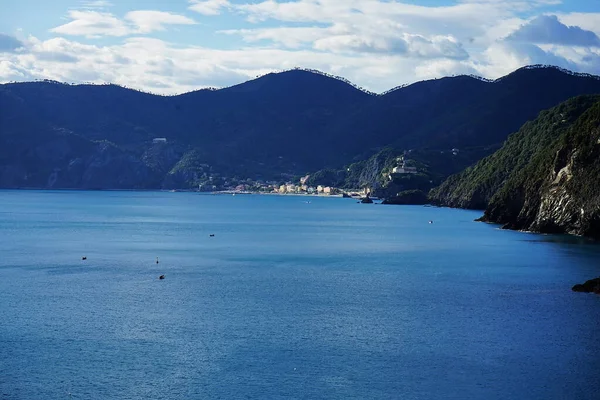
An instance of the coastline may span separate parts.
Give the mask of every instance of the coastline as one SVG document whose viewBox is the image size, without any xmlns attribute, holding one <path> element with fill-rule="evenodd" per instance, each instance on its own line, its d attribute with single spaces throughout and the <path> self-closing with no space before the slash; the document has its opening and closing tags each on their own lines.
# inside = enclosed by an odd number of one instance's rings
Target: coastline
<svg viewBox="0 0 600 400">
<path fill-rule="evenodd" d="M 145 189 L 141 188 L 137 189 L 119 188 L 104 188 L 100 189 L 96 188 L 58 188 L 36 187 L 13 187 L 11 188 L 0 188 L 0 190 L 11 191 L 79 191 L 102 192 L 176 192 L 195 193 L 211 195 L 264 195 L 287 196 L 312 197 L 331 197 L 342 198 L 343 194 L 332 194 L 298 193 L 284 193 L 266 192 L 236 191 L 232 190 L 214 191 L 201 191 L 193 189 Z"/>
<path fill-rule="evenodd" d="M 208 193 L 215 195 L 256 195 L 279 196 L 285 196 L 308 197 L 339 198 L 343 198 L 343 194 L 332 194 L 334 195 L 326 194 L 304 193 L 287 193 L 265 192 L 260 192 L 242 191 L 244 192 L 236 191 L 217 191 L 213 192 L 203 192 Z M 202 191 L 198 193 L 203 193 Z"/>
</svg>

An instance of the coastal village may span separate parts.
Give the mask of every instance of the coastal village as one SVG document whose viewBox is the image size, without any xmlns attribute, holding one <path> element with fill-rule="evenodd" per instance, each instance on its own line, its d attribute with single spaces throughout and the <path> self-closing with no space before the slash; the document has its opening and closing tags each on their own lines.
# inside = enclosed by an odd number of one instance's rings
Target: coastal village
<svg viewBox="0 0 600 400">
<path fill-rule="evenodd" d="M 279 184 L 276 182 L 263 182 L 259 181 L 250 183 L 240 184 L 217 193 L 246 194 L 254 193 L 269 194 L 307 195 L 351 197 L 360 198 L 372 193 L 374 188 L 368 187 L 351 189 L 320 185 L 313 186 L 307 185 L 310 175 L 305 175 L 296 183 L 290 182 L 283 184 Z M 396 165 L 387 174 L 387 178 L 391 181 L 399 177 L 406 175 L 411 175 L 419 173 L 417 167 L 410 165 L 413 163 L 404 155 L 396 158 Z M 458 152 L 458 149 L 452 149 L 453 152 Z"/>
<path fill-rule="evenodd" d="M 309 186 L 305 183 L 309 176 L 304 176 L 298 184 L 293 183 L 279 184 L 275 182 L 258 182 L 251 184 L 240 184 L 231 189 L 220 191 L 217 193 L 248 194 L 252 193 L 271 194 L 310 195 L 337 196 L 342 196 L 346 194 L 359 197 L 367 193 L 368 189 L 345 190 L 333 187 L 320 185 L 314 186 Z"/>
</svg>

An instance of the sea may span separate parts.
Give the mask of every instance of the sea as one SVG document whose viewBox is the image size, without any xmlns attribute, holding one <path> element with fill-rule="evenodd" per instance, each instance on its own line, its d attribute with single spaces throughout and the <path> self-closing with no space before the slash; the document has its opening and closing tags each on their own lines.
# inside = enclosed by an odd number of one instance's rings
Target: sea
<svg viewBox="0 0 600 400">
<path fill-rule="evenodd" d="M 586 239 L 515 232 L 474 221 L 482 212 L 430 207 L 359 204 L 353 199 L 298 196 L 243 195 L 214 195 L 178 192 L 93 191 L 0 191 L 0 399 L 309 399 L 562 399 L 600 399 L 600 296 L 571 292 L 572 285 L 600 276 L 600 246 Z"/>
</svg>

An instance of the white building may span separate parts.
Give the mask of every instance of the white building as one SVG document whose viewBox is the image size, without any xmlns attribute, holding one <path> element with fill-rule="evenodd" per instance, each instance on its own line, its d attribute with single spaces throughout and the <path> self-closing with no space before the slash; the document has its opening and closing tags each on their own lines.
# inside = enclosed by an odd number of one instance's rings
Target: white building
<svg viewBox="0 0 600 400">
<path fill-rule="evenodd" d="M 395 174 L 415 174 L 418 172 L 416 167 L 409 167 L 403 166 L 399 166 L 394 168 L 393 167 L 392 173 Z"/>
</svg>

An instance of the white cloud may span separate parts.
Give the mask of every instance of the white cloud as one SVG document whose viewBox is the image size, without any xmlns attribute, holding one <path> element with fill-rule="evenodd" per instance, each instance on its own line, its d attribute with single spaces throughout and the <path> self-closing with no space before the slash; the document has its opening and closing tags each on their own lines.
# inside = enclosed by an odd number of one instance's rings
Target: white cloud
<svg viewBox="0 0 600 400">
<path fill-rule="evenodd" d="M 415 69 L 415 74 L 418 79 L 430 79 L 448 76 L 468 74 L 469 75 L 479 75 L 480 73 L 473 65 L 473 63 L 469 61 L 461 61 L 455 60 L 443 59 L 441 60 L 436 60 L 418 65 Z"/>
<path fill-rule="evenodd" d="M 542 15 L 533 19 L 508 36 L 507 40 L 526 43 L 567 45 L 576 46 L 589 46 L 600 47 L 600 39 L 594 32 L 585 30 L 576 26 L 567 26 L 560 22 L 557 16 L 551 15 Z"/>
<path fill-rule="evenodd" d="M 556 14 L 561 22 L 567 25 L 573 26 L 577 26 L 585 30 L 591 31 L 600 36 L 600 12 L 595 13 L 569 13 L 567 14 L 563 13 Z"/>
<path fill-rule="evenodd" d="M 377 31 L 369 27 L 351 26 L 341 23 L 324 28 L 320 27 L 284 27 L 219 31 L 220 33 L 241 35 L 246 42 L 253 42 L 268 40 L 289 48 L 298 48 L 309 45 L 318 50 L 339 53 L 377 53 L 404 54 L 409 57 L 428 58 L 448 57 L 453 59 L 469 57 L 467 53 L 457 39 L 450 35 L 446 36 L 439 35 L 428 37 L 421 35 L 403 33 L 403 26 L 395 24 L 379 24 Z"/>
<path fill-rule="evenodd" d="M 247 29 L 236 29 L 217 31 L 220 33 L 230 35 L 240 35 L 244 41 L 252 43 L 265 40 L 274 42 L 289 48 L 297 48 L 325 37 L 331 34 L 332 28 L 324 28 L 312 26 L 310 27 L 281 27 L 269 28 Z"/>
<path fill-rule="evenodd" d="M 337 53 L 348 52 L 373 53 L 404 54 L 407 50 L 407 43 L 401 38 L 374 38 L 364 37 L 352 35 L 340 35 L 327 37 L 314 42 L 314 47 L 319 50 Z"/>
<path fill-rule="evenodd" d="M 190 5 L 189 9 L 204 15 L 219 15 L 222 9 L 230 6 L 229 0 L 189 0 Z"/>
<path fill-rule="evenodd" d="M 355 81 L 362 75 L 365 82 L 377 82 L 385 84 L 396 80 L 395 75 L 401 67 L 398 59 L 391 58 L 383 64 L 380 58 L 337 55 L 308 50 L 296 51 L 263 48 L 259 49 L 219 50 L 200 47 L 185 47 L 175 46 L 161 40 L 141 37 L 126 39 L 122 44 L 111 46 L 94 46 L 64 39 L 53 39 L 45 42 L 30 37 L 28 52 L 20 54 L 16 53 L 5 59 L 0 75 L 0 81 L 14 80 L 23 71 L 27 71 L 26 79 L 50 79 L 68 82 L 92 81 L 96 83 L 111 82 L 148 91 L 170 94 L 193 90 L 203 87 L 226 86 L 238 83 L 268 72 L 303 66 L 343 75 Z M 50 52 L 75 58 L 75 62 L 68 63 L 48 56 Z M 386 75 L 382 81 L 382 73 Z"/>
<path fill-rule="evenodd" d="M 484 76 L 498 77 L 509 73 L 518 68 L 526 65 L 539 64 L 553 65 L 557 66 L 578 72 L 586 72 L 587 70 L 584 65 L 579 65 L 571 59 L 565 57 L 553 51 L 547 51 L 536 45 L 527 43 L 519 43 L 507 41 L 502 41 L 493 45 L 484 52 L 483 57 L 484 62 L 476 67 Z"/>
<path fill-rule="evenodd" d="M 554 1 L 504 0 L 466 0 L 440 7 L 414 5 L 391 0 L 244 0 L 232 2 L 225 0 L 189 0 L 188 9 L 208 16 L 230 11 L 253 23 L 243 28 L 217 31 L 224 34 L 219 43 L 242 38 L 244 47 L 222 49 L 172 43 L 148 37 L 128 37 L 162 30 L 174 25 L 188 25 L 196 22 L 184 15 L 159 11 L 140 10 L 117 16 L 101 11 L 70 11 L 68 23 L 52 30 L 62 35 L 94 37 L 113 36 L 111 45 L 89 45 L 85 40 L 58 38 L 42 41 L 32 38 L 23 41 L 24 49 L 0 54 L 0 80 L 45 78 L 71 82 L 86 80 L 116 83 L 158 93 L 179 93 L 208 86 L 229 86 L 268 72 L 298 67 L 312 68 L 343 76 L 360 85 L 377 92 L 417 80 L 464 73 L 496 78 L 527 64 L 540 63 L 554 64 L 578 71 L 600 73 L 600 48 L 565 45 L 565 40 L 540 40 L 540 35 L 526 40 L 505 40 L 506 37 L 523 35 L 519 31 L 540 16 L 548 14 Z M 559 27 L 555 32 L 581 33 L 575 27 L 598 33 L 600 29 L 600 13 L 557 14 L 558 20 L 542 26 Z"/>
<path fill-rule="evenodd" d="M 419 35 L 407 35 L 407 41 L 409 44 L 409 55 L 428 59 L 429 58 L 465 59 L 469 56 L 459 41 L 452 36 L 434 36 L 429 38 Z"/>
<path fill-rule="evenodd" d="M 162 11 L 146 10 L 133 11 L 126 13 L 123 21 L 110 13 L 95 11 L 90 11 L 70 10 L 67 15 L 72 21 L 52 29 L 51 32 L 67 35 L 76 36 L 84 36 L 92 38 L 103 36 L 125 36 L 133 34 L 142 34 L 164 30 L 166 25 L 191 25 L 196 23 L 195 21 L 182 15 Z"/>
<path fill-rule="evenodd" d="M 78 35 L 90 37 L 105 36 L 124 36 L 130 34 L 130 28 L 121 20 L 109 13 L 94 11 L 88 11 L 70 10 L 67 15 L 72 21 L 52 29 L 51 32 L 67 35 Z"/>
<path fill-rule="evenodd" d="M 185 16 L 162 11 L 146 10 L 135 11 L 129 12 L 125 15 L 125 19 L 130 22 L 135 26 L 135 33 L 140 33 L 142 34 L 154 31 L 160 31 L 165 30 L 165 25 L 192 25 L 197 23 L 194 20 Z"/>
<path fill-rule="evenodd" d="M 506 35 L 523 22 L 505 2 L 477 3 L 464 3 L 442 7 L 430 7 L 407 4 L 392 1 L 368 0 L 300 0 L 288 2 L 279 2 L 272 0 L 267 0 L 260 3 L 232 5 L 234 10 L 245 15 L 249 21 L 257 23 L 264 20 L 273 19 L 293 26 L 281 26 L 270 28 L 259 27 L 254 29 L 230 30 L 226 33 L 238 32 L 246 41 L 268 40 L 291 47 L 298 47 L 302 44 L 312 43 L 318 48 L 340 51 L 352 51 L 378 52 L 390 50 L 398 52 L 405 47 L 401 42 L 415 38 L 413 55 L 420 54 L 425 57 L 429 54 L 445 53 L 455 47 L 449 54 L 453 54 L 453 58 L 465 56 L 464 44 L 488 45 L 499 37 L 486 37 L 488 31 L 495 29 Z M 498 26 L 507 19 L 512 19 L 511 26 Z M 423 51 L 426 44 L 432 47 L 439 46 L 436 51 L 431 50 Z M 449 43 L 438 38 L 453 38 Z M 425 44 L 417 42 L 419 38 L 424 38 Z"/>
</svg>

